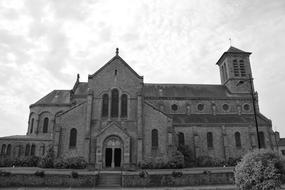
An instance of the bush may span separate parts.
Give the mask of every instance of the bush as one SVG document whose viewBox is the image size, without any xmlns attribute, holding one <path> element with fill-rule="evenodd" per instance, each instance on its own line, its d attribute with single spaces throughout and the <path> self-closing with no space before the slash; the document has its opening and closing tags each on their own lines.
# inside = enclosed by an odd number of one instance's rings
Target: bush
<svg viewBox="0 0 285 190">
<path fill-rule="evenodd" d="M 184 157 L 184 163 L 185 167 L 195 167 L 196 165 L 195 159 L 193 155 L 194 155 L 190 149 L 189 146 L 185 145 L 181 145 L 179 146 L 178 147 L 178 151 L 182 153 Z"/>
<path fill-rule="evenodd" d="M 217 158 L 213 158 L 209 156 L 201 156 L 199 157 L 198 157 L 196 161 L 196 165 L 199 167 L 216 167 L 223 166 L 224 164 L 224 162 L 223 162 Z"/>
<path fill-rule="evenodd" d="M 63 169 L 69 168 L 68 167 L 69 164 L 66 159 L 62 158 L 57 158 L 56 160 L 55 158 L 54 164 L 54 168 Z"/>
<path fill-rule="evenodd" d="M 184 166 L 184 157 L 182 153 L 178 151 L 176 151 L 172 153 L 172 155 L 171 159 L 168 163 L 169 168 L 177 169 L 179 168 L 183 168 Z"/>
<path fill-rule="evenodd" d="M 174 178 L 178 177 L 182 177 L 183 173 L 180 171 L 174 171 L 173 170 L 172 175 Z"/>
<path fill-rule="evenodd" d="M 55 156 L 54 151 L 52 146 L 50 147 L 49 148 L 47 153 L 40 161 L 39 166 L 43 168 L 53 168 L 54 166 L 54 162 Z"/>
<path fill-rule="evenodd" d="M 149 175 L 147 171 L 146 170 L 142 170 L 139 174 L 140 177 L 143 178 L 147 178 Z"/>
<path fill-rule="evenodd" d="M 79 174 L 77 172 L 73 171 L 72 170 L 71 175 L 73 178 L 78 178 L 79 176 Z"/>
<path fill-rule="evenodd" d="M 258 189 L 263 190 L 267 190 L 274 189 L 281 186 L 280 185 L 281 169 L 277 167 L 280 166 L 281 159 L 278 155 L 272 152 L 265 150 L 255 150 L 255 151 L 247 153 L 237 165 L 235 168 L 235 182 L 240 189 L 247 190 Z"/>
<path fill-rule="evenodd" d="M 54 163 L 54 167 L 60 169 L 69 169 L 67 168 L 74 169 L 83 169 L 87 167 L 87 163 L 83 157 L 72 157 L 70 158 L 59 158 L 55 159 Z"/>
<path fill-rule="evenodd" d="M 39 170 L 35 172 L 34 175 L 40 177 L 44 177 L 45 173 L 44 175 L 44 171 L 39 171 Z"/>
<path fill-rule="evenodd" d="M 0 176 L 10 176 L 11 174 L 11 172 L 5 171 L 1 171 L 0 169 Z"/>
<path fill-rule="evenodd" d="M 234 158 L 230 157 L 226 162 L 226 166 L 236 166 L 238 163 L 239 162 L 241 161 L 241 157 L 237 158 Z"/>
<path fill-rule="evenodd" d="M 83 169 L 87 167 L 87 163 L 83 157 L 70 157 L 72 158 L 67 158 L 66 161 L 68 164 L 68 168 L 75 169 Z"/>
</svg>

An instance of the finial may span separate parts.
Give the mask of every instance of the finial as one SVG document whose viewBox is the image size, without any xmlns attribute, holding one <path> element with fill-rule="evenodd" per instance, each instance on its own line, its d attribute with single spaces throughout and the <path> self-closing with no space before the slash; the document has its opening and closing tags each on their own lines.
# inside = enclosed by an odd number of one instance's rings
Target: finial
<svg viewBox="0 0 285 190">
<path fill-rule="evenodd" d="M 116 56 L 118 56 L 119 52 L 119 48 L 116 48 Z"/>
<path fill-rule="evenodd" d="M 77 80 L 79 80 L 80 76 L 79 72 L 77 75 Z"/>
</svg>

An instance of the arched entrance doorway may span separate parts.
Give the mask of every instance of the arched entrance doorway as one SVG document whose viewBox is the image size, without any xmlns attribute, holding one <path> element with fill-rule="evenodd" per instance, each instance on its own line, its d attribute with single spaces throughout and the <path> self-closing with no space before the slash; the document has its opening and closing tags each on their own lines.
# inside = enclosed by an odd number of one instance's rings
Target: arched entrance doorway
<svg viewBox="0 0 285 190">
<path fill-rule="evenodd" d="M 119 137 L 115 136 L 111 136 L 107 138 L 106 138 L 104 142 L 103 152 L 104 154 L 103 158 L 104 162 L 104 165 L 102 165 L 106 168 L 116 168 L 121 167 L 121 166 L 123 162 L 123 145 L 122 141 Z"/>
</svg>

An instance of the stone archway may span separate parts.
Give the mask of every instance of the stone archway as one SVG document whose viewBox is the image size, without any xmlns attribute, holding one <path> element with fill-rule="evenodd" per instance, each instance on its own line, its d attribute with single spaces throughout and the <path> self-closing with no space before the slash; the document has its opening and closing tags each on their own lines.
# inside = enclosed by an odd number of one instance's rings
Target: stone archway
<svg viewBox="0 0 285 190">
<path fill-rule="evenodd" d="M 112 135 L 114 136 L 110 136 L 105 139 L 103 145 L 103 167 L 106 168 L 117 168 L 122 166 L 123 160 L 124 159 L 123 156 L 123 142 L 118 136 Z"/>
</svg>

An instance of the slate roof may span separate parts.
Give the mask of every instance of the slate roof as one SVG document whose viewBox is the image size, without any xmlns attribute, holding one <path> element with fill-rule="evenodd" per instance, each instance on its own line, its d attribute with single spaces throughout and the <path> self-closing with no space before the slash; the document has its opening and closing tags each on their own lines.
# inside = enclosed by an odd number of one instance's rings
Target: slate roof
<svg viewBox="0 0 285 190">
<path fill-rule="evenodd" d="M 75 93 L 73 94 L 78 95 L 87 95 L 88 89 L 88 83 L 86 82 L 80 82 L 75 90 Z"/>
<path fill-rule="evenodd" d="M 254 116 L 252 115 L 220 115 L 200 114 L 194 114 L 190 115 L 180 114 L 173 114 L 172 116 L 173 120 L 173 124 L 184 124 L 199 123 L 203 124 L 208 123 L 220 124 L 227 123 L 239 123 L 241 124 L 254 123 Z M 258 120 L 258 124 L 262 125 L 266 125 L 270 124 L 270 120 L 261 115 L 258 115 L 257 120 Z"/>
<path fill-rule="evenodd" d="M 0 137 L 0 140 L 40 140 L 42 141 L 53 140 L 48 137 L 36 136 L 20 135 L 14 135 L 12 136 Z"/>
<path fill-rule="evenodd" d="M 279 142 L 278 143 L 279 146 L 285 146 L 285 138 L 280 138 Z"/>
<path fill-rule="evenodd" d="M 70 90 L 54 90 L 48 94 L 35 103 L 30 106 L 36 105 L 57 104 L 70 104 Z"/>
<path fill-rule="evenodd" d="M 250 55 L 251 53 L 252 52 L 247 52 L 239 49 L 232 46 L 230 46 L 230 48 L 225 52 L 224 52 L 217 62 L 216 64 L 217 64 L 218 66 L 221 61 L 222 59 L 223 61 L 224 56 L 228 54 L 235 54 L 239 53 L 240 55 L 240 53 Z"/>
<path fill-rule="evenodd" d="M 144 96 L 147 97 L 177 97 L 175 98 L 187 97 L 206 98 L 204 97 L 219 98 L 227 97 L 231 96 L 226 87 L 227 86 L 219 85 L 214 85 L 192 84 L 157 84 L 145 83 L 144 86 Z"/>
</svg>

